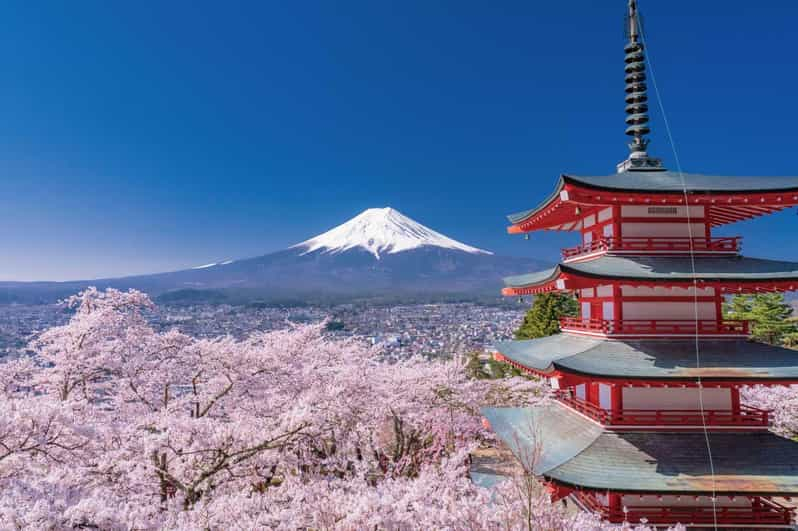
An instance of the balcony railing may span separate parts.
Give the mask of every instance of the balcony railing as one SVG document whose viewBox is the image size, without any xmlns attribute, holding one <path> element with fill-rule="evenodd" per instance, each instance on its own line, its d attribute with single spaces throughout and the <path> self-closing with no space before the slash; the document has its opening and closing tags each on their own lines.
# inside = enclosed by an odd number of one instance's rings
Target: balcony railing
<svg viewBox="0 0 798 531">
<path fill-rule="evenodd" d="M 769 411 L 743 405 L 740 406 L 739 411 L 706 409 L 702 410 L 667 410 L 623 409 L 619 411 L 607 410 L 575 397 L 569 391 L 559 391 L 555 395 L 558 400 L 579 412 L 606 426 L 701 426 L 732 427 L 767 427 L 769 423 Z"/>
<path fill-rule="evenodd" d="M 676 336 L 721 336 L 746 337 L 749 333 L 749 321 L 739 320 L 669 320 L 665 319 L 647 320 L 609 320 L 593 318 L 567 317 L 560 320 L 560 328 L 564 331 L 599 336 L 649 337 Z"/>
<path fill-rule="evenodd" d="M 713 506 L 694 507 L 686 506 L 628 506 L 624 509 L 614 510 L 600 503 L 593 494 L 579 491 L 574 494 L 585 507 L 613 523 L 629 522 L 638 523 L 644 520 L 650 524 L 707 524 L 738 525 L 779 525 L 790 524 L 792 520 L 792 510 L 771 500 L 755 497 L 751 506 L 737 506 L 733 507 Z"/>
<path fill-rule="evenodd" d="M 684 254 L 695 253 L 736 253 L 740 251 L 741 237 L 735 237 L 640 237 L 625 237 L 621 238 L 605 237 L 574 247 L 563 249 L 562 256 L 565 261 L 572 260 L 588 254 L 608 251 L 622 253 Z"/>
</svg>

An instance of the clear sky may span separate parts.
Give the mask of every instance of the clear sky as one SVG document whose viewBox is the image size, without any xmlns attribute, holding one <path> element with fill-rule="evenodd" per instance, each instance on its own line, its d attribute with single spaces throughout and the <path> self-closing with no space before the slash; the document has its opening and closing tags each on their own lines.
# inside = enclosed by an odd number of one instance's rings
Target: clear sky
<svg viewBox="0 0 798 531">
<path fill-rule="evenodd" d="M 504 214 L 532 207 L 551 191 L 559 173 L 608 174 L 627 153 L 623 131 L 623 22 L 626 0 L 512 1 L 345 1 L 249 2 L 146 1 L 8 2 L 0 10 L 0 280 L 79 279 L 163 271 L 278 250 L 335 226 L 366 208 L 390 206 L 456 239 L 501 253 L 556 259 L 559 247 L 576 243 L 574 234 L 533 234 L 529 241 L 506 235 Z M 798 1 L 641 0 L 650 53 L 685 172 L 749 175 L 797 175 L 795 124 L 798 120 L 795 22 L 798 18 Z M 795 211 L 724 228 L 722 234 L 743 234 L 745 254 L 798 260 Z M 660 114 L 654 108 L 651 153 L 674 166 Z"/>
</svg>

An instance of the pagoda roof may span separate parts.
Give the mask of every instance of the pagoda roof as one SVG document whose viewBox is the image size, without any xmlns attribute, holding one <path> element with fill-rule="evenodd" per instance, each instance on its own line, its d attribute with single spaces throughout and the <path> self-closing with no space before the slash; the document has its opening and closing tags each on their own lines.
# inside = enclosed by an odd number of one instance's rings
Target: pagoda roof
<svg viewBox="0 0 798 531">
<path fill-rule="evenodd" d="M 564 485 L 601 491 L 691 494 L 714 492 L 719 494 L 776 495 L 798 495 L 798 443 L 769 432 L 712 432 L 706 435 L 702 432 L 628 432 L 605 429 L 562 404 L 553 402 L 533 408 L 485 408 L 482 413 L 495 433 L 507 444 L 519 460 L 532 468 L 534 473 Z M 707 435 L 712 451 L 713 477 L 707 450 Z"/>
<path fill-rule="evenodd" d="M 495 346 L 496 351 L 512 361 L 542 374 L 562 372 L 601 378 L 655 380 L 694 380 L 699 377 L 705 380 L 744 380 L 748 381 L 783 380 L 798 380 L 798 351 L 742 339 L 699 340 L 700 368 L 696 359 L 696 341 L 692 339 L 674 340 L 616 340 L 610 341 L 563 333 L 546 337 L 528 340 L 499 342 Z"/>
<path fill-rule="evenodd" d="M 701 257 L 693 260 L 688 256 L 615 256 L 608 254 L 591 260 L 560 264 L 552 268 L 532 273 L 504 278 L 506 295 L 515 295 L 557 289 L 569 289 L 569 286 L 559 287 L 555 285 L 556 280 L 566 278 L 572 279 L 571 288 L 594 284 L 590 279 L 620 280 L 633 282 L 691 282 L 696 279 L 706 283 L 733 284 L 735 289 L 743 289 L 745 283 L 792 282 L 798 281 L 798 263 L 736 256 Z M 586 285 L 579 286 L 580 280 Z"/>
<path fill-rule="evenodd" d="M 798 177 L 759 177 L 715 176 L 664 171 L 628 171 L 604 176 L 580 176 L 561 174 L 554 192 L 537 207 L 508 215 L 508 220 L 514 225 L 529 224 L 529 227 L 511 228 L 511 232 L 541 229 L 573 230 L 576 226 L 564 222 L 573 220 L 574 215 L 554 212 L 565 203 L 596 205 L 629 204 L 645 204 L 662 201 L 672 204 L 684 203 L 684 194 L 695 197 L 689 203 L 710 204 L 715 215 L 710 215 L 715 226 L 777 211 L 798 204 Z M 756 196 L 754 201 L 749 203 L 745 196 Z"/>
</svg>

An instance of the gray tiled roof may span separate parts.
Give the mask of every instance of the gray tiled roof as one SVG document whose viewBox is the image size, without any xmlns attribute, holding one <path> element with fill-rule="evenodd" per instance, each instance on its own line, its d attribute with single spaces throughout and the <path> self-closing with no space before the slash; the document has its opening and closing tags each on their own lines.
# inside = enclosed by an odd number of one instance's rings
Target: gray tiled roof
<svg viewBox="0 0 798 531">
<path fill-rule="evenodd" d="M 754 281 L 761 280 L 769 281 L 798 279 L 798 263 L 736 256 L 714 257 L 701 257 L 695 259 L 695 273 L 693 273 L 693 264 L 689 257 L 643 256 L 620 256 L 604 255 L 598 258 L 582 262 L 560 264 L 553 268 L 538 272 L 504 278 L 505 284 L 510 287 L 524 287 L 538 285 L 555 279 L 561 273 L 572 273 L 583 276 L 619 279 L 686 281 L 697 279 L 709 281 L 716 280 Z"/>
<path fill-rule="evenodd" d="M 541 455 L 532 465 L 535 473 L 563 484 L 599 490 L 693 494 L 714 492 L 731 494 L 798 495 L 798 444 L 769 432 L 709 433 L 714 469 L 714 480 L 710 467 L 704 432 L 637 432 L 607 431 L 562 405 L 556 404 L 534 408 L 498 408 L 484 409 L 483 414 L 497 435 L 523 460 L 526 456 Z"/>
<path fill-rule="evenodd" d="M 550 196 L 538 207 L 507 216 L 511 223 L 517 223 L 532 215 L 558 196 L 559 192 L 567 182 L 592 188 L 633 192 L 656 193 L 670 193 L 686 191 L 688 193 L 726 193 L 771 192 L 793 190 L 798 190 L 798 177 L 750 177 L 716 176 L 682 173 L 671 171 L 632 171 L 602 176 L 587 176 L 561 175 L 554 193 Z"/>
<path fill-rule="evenodd" d="M 546 406 L 531 408 L 482 408 L 482 414 L 489 421 L 492 431 L 502 439 L 523 464 L 533 466 L 535 474 L 543 474 L 562 465 L 587 448 L 602 434 L 603 428 L 597 424 L 589 421 L 558 403 L 553 402 Z"/>
<path fill-rule="evenodd" d="M 699 376 L 706 380 L 720 379 L 725 380 L 743 379 L 747 380 L 798 379 L 798 351 L 751 341 L 730 339 L 718 340 L 699 340 L 698 345 L 699 349 L 700 369 L 697 364 L 694 340 L 667 340 L 609 341 L 576 336 L 565 333 L 532 340 L 499 342 L 495 346 L 496 350 L 510 359 L 527 367 L 543 372 L 558 370 L 586 375 L 613 378 L 658 379 L 694 379 Z"/>
<path fill-rule="evenodd" d="M 695 193 L 716 192 L 716 193 L 782 191 L 798 189 L 798 176 L 781 177 L 741 176 L 718 176 L 698 174 L 682 173 L 675 171 L 631 171 L 622 173 L 616 173 L 604 176 L 586 176 L 562 175 L 562 180 L 567 183 L 573 183 L 596 188 L 661 193 L 681 192 L 685 190 Z"/>
</svg>

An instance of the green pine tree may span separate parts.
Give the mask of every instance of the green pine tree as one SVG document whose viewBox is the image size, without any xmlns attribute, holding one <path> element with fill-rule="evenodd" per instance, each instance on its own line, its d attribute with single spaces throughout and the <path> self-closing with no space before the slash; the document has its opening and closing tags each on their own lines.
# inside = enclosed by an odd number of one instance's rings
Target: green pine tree
<svg viewBox="0 0 798 531">
<path fill-rule="evenodd" d="M 536 296 L 532 306 L 526 314 L 521 325 L 515 334 L 516 339 L 529 339 L 543 337 L 559 333 L 559 318 L 577 315 L 578 304 L 575 298 L 569 294 L 552 292 Z"/>
<path fill-rule="evenodd" d="M 483 365 L 480 360 L 478 351 L 475 351 L 468 354 L 468 359 L 465 370 L 468 375 L 472 378 L 477 379 L 481 379 L 485 378 L 485 374 L 483 369 Z"/>
<path fill-rule="evenodd" d="M 798 318 L 794 316 L 788 319 L 788 323 L 792 324 L 792 329 L 784 334 L 782 340 L 782 345 L 792 349 L 798 349 Z"/>
<path fill-rule="evenodd" d="M 731 319 L 746 320 L 750 321 L 752 339 L 775 345 L 788 345 L 796 343 L 798 336 L 798 323 L 791 318 L 793 311 L 792 307 L 785 301 L 783 294 L 779 293 L 763 293 L 751 295 L 735 295 L 724 304 L 724 317 Z"/>
</svg>

